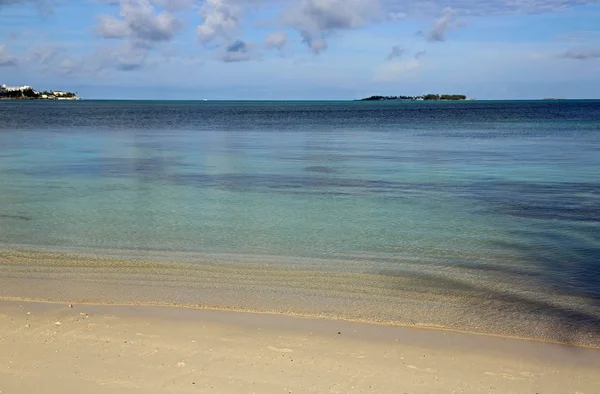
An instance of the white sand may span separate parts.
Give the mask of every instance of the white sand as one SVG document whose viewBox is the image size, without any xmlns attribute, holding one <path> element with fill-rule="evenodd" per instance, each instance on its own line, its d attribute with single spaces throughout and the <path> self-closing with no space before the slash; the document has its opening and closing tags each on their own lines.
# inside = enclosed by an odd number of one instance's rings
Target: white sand
<svg viewBox="0 0 600 394">
<path fill-rule="evenodd" d="M 74 305 L 9 301 L 0 301 L 0 393 L 163 393 L 167 392 L 268 393 L 598 393 L 600 389 L 600 350 L 553 344 L 442 331 L 395 327 L 273 315 L 186 309 L 173 307 L 151 307 Z"/>
</svg>

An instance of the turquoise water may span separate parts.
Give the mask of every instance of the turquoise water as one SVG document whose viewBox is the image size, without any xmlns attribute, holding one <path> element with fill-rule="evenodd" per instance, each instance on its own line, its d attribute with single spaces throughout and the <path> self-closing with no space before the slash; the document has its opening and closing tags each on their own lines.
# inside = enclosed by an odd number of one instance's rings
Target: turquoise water
<svg viewBox="0 0 600 394">
<path fill-rule="evenodd" d="M 0 244 L 36 247 L 77 248 L 94 251 L 127 250 L 133 255 L 151 251 L 221 254 L 257 261 L 267 258 L 282 264 L 317 264 L 324 270 L 388 272 L 408 267 L 468 267 L 474 272 L 509 274 L 516 282 L 544 284 L 544 291 L 578 296 L 600 302 L 600 101 L 447 102 L 153 102 L 84 101 L 78 102 L 0 102 Z"/>
</svg>

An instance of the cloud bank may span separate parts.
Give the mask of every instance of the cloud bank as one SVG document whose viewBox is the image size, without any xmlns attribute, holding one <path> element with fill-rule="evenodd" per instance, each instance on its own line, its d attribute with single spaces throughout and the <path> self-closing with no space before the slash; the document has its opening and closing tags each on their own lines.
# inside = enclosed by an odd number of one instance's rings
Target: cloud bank
<svg viewBox="0 0 600 394">
<path fill-rule="evenodd" d="M 421 34 L 430 42 L 442 42 L 448 39 L 450 32 L 465 25 L 461 20 L 492 15 L 548 13 L 588 4 L 599 4 L 600 0 L 500 0 L 488 1 L 466 0 L 324 0 L 79 0 L 84 2 L 108 4 L 113 10 L 97 16 L 93 31 L 102 41 L 88 56 L 104 67 L 125 71 L 137 70 L 151 64 L 148 60 L 152 53 L 160 53 L 188 29 L 194 29 L 196 40 L 186 45 L 198 45 L 198 51 L 209 50 L 213 59 L 228 63 L 262 59 L 266 50 L 290 53 L 287 49 L 295 42 L 303 44 L 308 52 L 317 55 L 329 49 L 332 38 L 350 31 L 382 23 L 401 24 L 410 18 L 432 21 L 430 27 Z M 404 49 L 395 45 L 387 56 L 386 75 L 398 74 L 418 67 L 425 52 L 421 51 L 414 54 L 412 59 L 399 62 L 405 55 Z M 59 12 L 61 2 L 68 3 L 77 0 L 0 0 L 0 8 L 23 4 L 57 4 Z M 558 57 L 581 60 L 598 58 L 598 50 L 568 50 Z M 14 65 L 16 61 L 4 47 L 0 53 L 0 66 Z M 257 24 L 257 14 L 262 26 L 272 30 L 262 29 L 260 38 L 248 35 L 248 30 Z M 79 62 L 63 54 L 64 69 L 69 69 Z"/>
<path fill-rule="evenodd" d="M 580 60 L 596 59 L 600 58 L 600 49 L 572 49 L 565 52 L 559 55 L 560 58 Z"/>
</svg>

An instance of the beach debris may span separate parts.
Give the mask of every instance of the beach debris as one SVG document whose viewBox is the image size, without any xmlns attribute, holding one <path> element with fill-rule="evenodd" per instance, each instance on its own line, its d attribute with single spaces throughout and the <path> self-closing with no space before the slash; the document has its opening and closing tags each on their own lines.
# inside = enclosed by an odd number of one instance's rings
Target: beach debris
<svg viewBox="0 0 600 394">
<path fill-rule="evenodd" d="M 178 362 L 177 365 L 179 367 L 185 367 L 186 363 L 185 365 L 185 362 Z"/>
<path fill-rule="evenodd" d="M 61 325 L 62 323 L 59 321 L 55 321 L 54 325 L 55 324 L 57 326 Z"/>
<path fill-rule="evenodd" d="M 31 315 L 31 312 L 27 312 L 27 315 Z"/>
<path fill-rule="evenodd" d="M 28 328 L 31 326 L 28 324 L 26 324 L 25 327 Z"/>
<path fill-rule="evenodd" d="M 73 308 L 73 305 L 71 304 L 68 305 L 69 308 Z"/>
</svg>

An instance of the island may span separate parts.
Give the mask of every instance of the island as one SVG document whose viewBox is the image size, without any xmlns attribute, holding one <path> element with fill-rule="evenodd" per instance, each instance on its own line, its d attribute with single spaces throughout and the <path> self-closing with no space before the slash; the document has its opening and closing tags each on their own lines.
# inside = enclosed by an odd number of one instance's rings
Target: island
<svg viewBox="0 0 600 394">
<path fill-rule="evenodd" d="M 43 91 L 41 92 L 34 89 L 30 86 L 8 86 L 4 84 L 0 86 L 0 99 L 19 100 L 80 100 L 76 93 L 63 91 Z"/>
<path fill-rule="evenodd" d="M 397 100 L 420 101 L 449 101 L 466 100 L 468 96 L 456 94 L 427 94 L 420 96 L 372 96 L 364 98 L 359 101 L 390 101 Z"/>
</svg>

